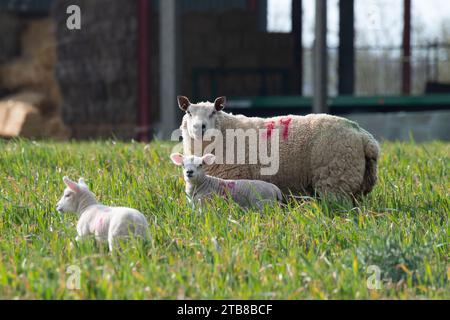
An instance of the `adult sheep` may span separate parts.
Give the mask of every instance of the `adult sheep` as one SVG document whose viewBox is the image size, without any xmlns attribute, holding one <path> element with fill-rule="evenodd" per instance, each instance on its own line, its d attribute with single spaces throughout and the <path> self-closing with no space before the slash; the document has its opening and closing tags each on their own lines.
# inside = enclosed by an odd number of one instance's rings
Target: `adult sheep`
<svg viewBox="0 0 450 320">
<path fill-rule="evenodd" d="M 234 155 L 240 150 L 245 150 L 245 161 L 236 162 L 222 161 L 205 168 L 206 174 L 226 179 L 252 179 L 263 180 L 277 185 L 285 194 L 349 196 L 356 197 L 368 194 L 373 188 L 377 180 L 377 162 L 379 154 L 379 145 L 372 135 L 353 122 L 344 118 L 323 114 L 312 114 L 305 116 L 288 115 L 270 118 L 248 117 L 241 115 L 234 115 L 221 111 L 225 108 L 226 97 L 219 97 L 213 102 L 191 103 L 187 97 L 178 96 L 178 106 L 185 112 L 180 129 L 183 139 L 184 154 L 201 156 L 205 153 L 221 153 L 224 157 L 230 154 Z M 279 161 L 277 171 L 268 174 L 264 173 L 261 152 L 268 153 L 262 147 L 257 151 L 260 156 L 256 162 L 251 161 L 255 143 L 260 147 L 265 140 L 267 149 L 271 149 L 271 155 L 275 154 Z M 243 138 L 244 144 L 236 146 L 229 140 L 238 138 L 244 134 L 248 139 Z M 210 131 L 216 132 L 214 138 L 204 139 Z M 237 136 L 228 134 L 237 131 Z M 256 137 L 252 137 L 251 132 L 256 132 Z M 277 148 L 272 148 L 275 144 Z"/>
</svg>

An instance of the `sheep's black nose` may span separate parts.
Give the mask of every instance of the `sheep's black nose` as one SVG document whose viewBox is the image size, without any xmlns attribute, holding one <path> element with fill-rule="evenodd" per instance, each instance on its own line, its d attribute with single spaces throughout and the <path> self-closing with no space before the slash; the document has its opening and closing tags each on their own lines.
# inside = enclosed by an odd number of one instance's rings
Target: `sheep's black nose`
<svg viewBox="0 0 450 320">
<path fill-rule="evenodd" d="M 188 176 L 192 176 L 194 172 L 192 171 L 194 170 L 187 170 L 186 173 Z"/>
<path fill-rule="evenodd" d="M 206 129 L 206 125 L 204 124 L 202 124 L 202 133 L 205 133 Z"/>
</svg>

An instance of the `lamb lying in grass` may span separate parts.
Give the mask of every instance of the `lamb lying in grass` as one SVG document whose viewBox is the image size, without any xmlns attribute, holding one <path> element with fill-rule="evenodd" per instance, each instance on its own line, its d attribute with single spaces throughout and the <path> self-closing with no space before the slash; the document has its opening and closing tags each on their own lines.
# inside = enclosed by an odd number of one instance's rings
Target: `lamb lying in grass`
<svg viewBox="0 0 450 320">
<path fill-rule="evenodd" d="M 112 253 L 115 241 L 119 238 L 125 238 L 131 235 L 138 236 L 148 240 L 148 224 L 143 214 L 136 210 L 131 208 L 121 207 L 111 207 L 103 205 L 97 202 L 95 196 L 89 189 L 81 177 L 78 183 L 71 181 L 68 177 L 64 177 L 63 181 L 67 187 L 62 197 L 57 204 L 57 209 L 59 213 L 70 212 L 74 212 L 78 214 L 77 234 L 76 240 L 92 235 L 99 241 L 108 241 L 109 249 Z"/>
<path fill-rule="evenodd" d="M 183 166 L 183 172 L 186 185 L 186 190 L 190 203 L 194 206 L 198 203 L 202 204 L 206 200 L 210 199 L 215 194 L 225 197 L 229 197 L 243 207 L 247 208 L 252 207 L 256 207 L 261 211 L 266 203 L 270 204 L 279 203 L 282 199 L 282 195 L 280 189 L 273 184 L 258 180 L 228 180 L 206 175 L 203 169 L 203 165 L 212 165 L 215 160 L 215 156 L 211 154 L 204 155 L 203 157 L 193 156 L 184 156 L 178 153 L 175 153 L 170 156 L 173 163 L 179 166 Z"/>
</svg>

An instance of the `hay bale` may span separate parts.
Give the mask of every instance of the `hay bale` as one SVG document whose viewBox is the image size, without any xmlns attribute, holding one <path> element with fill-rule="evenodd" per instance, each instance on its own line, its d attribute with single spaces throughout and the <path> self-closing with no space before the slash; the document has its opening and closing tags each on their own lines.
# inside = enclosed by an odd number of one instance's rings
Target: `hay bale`
<svg viewBox="0 0 450 320">
<path fill-rule="evenodd" d="M 12 96 L 2 100 L 0 100 L 0 136 L 7 137 L 13 137 L 40 138 L 44 121 L 37 108 L 28 101 L 22 99 L 23 97 Z M 33 97 L 33 99 L 37 97 Z"/>
<path fill-rule="evenodd" d="M 0 67 L 0 86 L 11 91 L 15 91 L 23 89 L 29 89 L 43 92 L 46 97 L 46 105 L 39 110 L 45 113 L 54 113 L 61 103 L 61 97 L 58 85 L 55 79 L 54 72 L 54 66 L 56 62 L 56 43 L 53 31 L 53 22 L 49 19 L 40 19 L 28 22 L 22 36 L 22 55 L 1 66 Z"/>
<path fill-rule="evenodd" d="M 56 25 L 57 51 L 56 76 L 63 97 L 62 112 L 64 122 L 72 128 L 75 137 L 84 138 L 87 131 L 75 129 L 81 127 L 86 128 L 90 126 L 97 129 L 100 124 L 104 124 L 107 129 L 99 131 L 89 130 L 96 137 L 111 130 L 118 137 L 130 136 L 132 132 L 125 134 L 114 124 L 123 124 L 130 128 L 136 124 L 137 112 L 137 35 L 136 1 L 96 0 L 61 0 L 55 1 L 51 13 Z M 72 31 L 67 29 L 66 24 L 67 15 L 64 10 L 70 4 L 79 5 L 82 9 L 82 23 L 81 30 Z"/>
<path fill-rule="evenodd" d="M 27 22 L 21 37 L 21 41 L 22 55 L 27 56 L 41 56 L 44 65 L 48 65 L 50 66 L 54 64 L 55 54 L 55 44 L 56 46 L 54 24 L 50 18 L 44 18 L 40 19 L 31 20 Z"/>
<path fill-rule="evenodd" d="M 38 110 L 40 111 L 44 106 L 45 102 L 45 96 L 43 93 L 32 91 L 26 90 L 28 91 L 23 91 L 19 93 L 6 98 L 5 100 L 11 101 L 18 102 L 34 106 Z"/>
<path fill-rule="evenodd" d="M 8 97 L 0 101 L 0 136 L 10 137 L 43 138 L 50 138 L 59 140 L 68 139 L 70 136 L 70 130 L 64 125 L 60 116 L 56 115 L 49 117 L 44 117 L 40 111 L 46 106 L 46 98 L 43 93 L 31 91 L 24 91 Z"/>
<path fill-rule="evenodd" d="M 51 138 L 55 140 L 66 140 L 70 138 L 71 134 L 70 130 L 66 127 L 62 120 L 63 119 L 59 116 L 55 116 L 45 120 L 42 136 L 46 138 Z"/>
</svg>

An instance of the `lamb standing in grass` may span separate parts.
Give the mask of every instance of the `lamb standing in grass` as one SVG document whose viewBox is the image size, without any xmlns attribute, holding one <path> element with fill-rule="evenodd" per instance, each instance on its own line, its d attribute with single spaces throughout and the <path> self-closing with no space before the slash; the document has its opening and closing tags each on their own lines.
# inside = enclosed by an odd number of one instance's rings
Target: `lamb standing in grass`
<svg viewBox="0 0 450 320">
<path fill-rule="evenodd" d="M 261 150 L 258 150 L 259 158 L 256 164 L 245 163 L 241 164 L 220 162 L 207 168 L 205 173 L 225 179 L 257 179 L 273 183 L 286 193 L 314 195 L 316 192 L 320 195 L 330 194 L 334 195 L 355 196 L 366 195 L 372 190 L 377 180 L 377 162 L 379 155 L 379 145 L 372 135 L 363 129 L 356 123 L 344 118 L 323 114 L 313 114 L 305 116 L 288 115 L 270 118 L 249 117 L 229 114 L 222 111 L 226 102 L 225 97 L 217 98 L 214 103 L 206 102 L 192 104 L 185 96 L 178 96 L 179 107 L 185 112 L 181 126 L 184 154 L 201 156 L 205 153 L 214 153 L 217 157 L 219 148 L 223 156 L 235 152 L 234 145 L 228 150 L 227 131 L 236 130 L 243 132 L 256 131 L 258 142 L 253 141 L 251 146 L 258 145 L 262 138 L 268 140 L 270 146 L 276 132 L 279 138 L 273 141 L 279 142 L 278 171 L 272 175 L 265 175 L 260 171 L 264 167 L 261 160 Z M 220 131 L 223 140 L 205 141 L 204 136 L 211 128 Z M 247 158 L 249 154 L 250 138 L 240 148 L 244 150 Z M 200 140 L 200 152 L 194 149 L 194 144 Z M 211 150 L 214 143 L 215 150 Z"/>
<path fill-rule="evenodd" d="M 282 194 L 278 187 L 270 183 L 258 180 L 226 180 L 206 175 L 203 169 L 203 165 L 212 165 L 215 159 L 215 155 L 209 154 L 202 157 L 192 156 L 185 157 L 179 153 L 175 153 L 170 156 L 173 163 L 179 166 L 183 166 L 183 172 L 186 185 L 186 192 L 190 202 L 194 205 L 200 202 L 200 204 L 211 197 L 215 194 L 226 197 L 229 196 L 240 205 L 247 208 L 255 206 L 261 211 L 265 203 L 270 204 L 279 203 L 282 199 Z"/>
<path fill-rule="evenodd" d="M 57 209 L 59 213 L 70 212 L 76 212 L 79 218 L 77 226 L 77 231 L 78 235 L 76 240 L 92 235 L 99 241 L 107 241 L 109 246 L 109 250 L 112 251 L 116 240 L 120 238 L 125 238 L 132 235 L 148 239 L 148 224 L 143 214 L 136 210 L 131 208 L 121 207 L 109 207 L 98 203 L 94 195 L 89 189 L 81 177 L 78 183 L 72 181 L 68 178 L 64 176 L 63 181 L 67 187 L 62 197 L 57 204 Z"/>
</svg>

